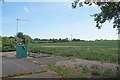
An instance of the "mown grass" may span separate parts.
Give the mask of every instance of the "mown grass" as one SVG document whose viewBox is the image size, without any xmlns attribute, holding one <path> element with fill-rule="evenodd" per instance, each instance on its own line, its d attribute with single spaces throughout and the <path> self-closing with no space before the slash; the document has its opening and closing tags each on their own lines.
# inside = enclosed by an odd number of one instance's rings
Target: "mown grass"
<svg viewBox="0 0 120 80">
<path fill-rule="evenodd" d="M 80 58 L 82 59 L 93 60 L 105 62 L 117 63 L 118 61 L 118 41 L 113 41 L 114 40 L 110 41 L 91 41 L 81 42 L 83 41 L 79 42 L 69 42 L 53 43 L 48 43 L 30 44 L 28 46 L 28 51 L 36 53 L 44 53 L 51 54 L 56 56 L 71 57 Z"/>
</svg>

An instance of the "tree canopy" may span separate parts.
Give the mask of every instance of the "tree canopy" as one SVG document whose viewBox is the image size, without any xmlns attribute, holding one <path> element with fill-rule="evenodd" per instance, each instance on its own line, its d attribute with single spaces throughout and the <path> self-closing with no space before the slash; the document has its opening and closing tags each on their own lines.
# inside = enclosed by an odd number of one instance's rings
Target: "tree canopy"
<svg viewBox="0 0 120 80">
<path fill-rule="evenodd" d="M 77 6 L 78 4 L 80 8 L 82 6 L 84 5 L 82 4 L 85 4 L 89 6 L 91 6 L 93 4 L 97 5 L 101 10 L 101 12 L 99 13 L 97 13 L 90 16 L 94 17 L 94 21 L 96 22 L 96 28 L 97 26 L 99 30 L 102 26 L 102 24 L 106 22 L 107 21 L 112 21 L 113 25 L 113 28 L 118 28 L 119 32 L 117 33 L 120 33 L 120 1 L 116 2 L 115 1 L 117 0 L 112 0 L 114 2 L 110 2 L 111 0 L 106 0 L 106 2 L 102 2 L 101 0 L 86 0 L 83 2 L 78 1 L 80 0 L 76 0 L 72 3 L 72 7 L 74 10 Z"/>
<path fill-rule="evenodd" d="M 21 32 L 20 32 L 18 33 L 17 34 L 17 38 L 16 36 L 17 40 L 17 43 L 23 44 L 27 44 L 32 41 L 32 39 L 29 35 L 25 35 Z"/>
</svg>

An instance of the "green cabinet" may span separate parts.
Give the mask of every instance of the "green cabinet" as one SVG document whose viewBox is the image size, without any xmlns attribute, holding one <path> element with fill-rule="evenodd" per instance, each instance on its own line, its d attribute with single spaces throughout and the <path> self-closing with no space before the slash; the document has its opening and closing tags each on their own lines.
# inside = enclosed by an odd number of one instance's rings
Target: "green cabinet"
<svg viewBox="0 0 120 80">
<path fill-rule="evenodd" d="M 19 58 L 27 58 L 27 45 L 16 45 L 16 57 Z"/>
</svg>

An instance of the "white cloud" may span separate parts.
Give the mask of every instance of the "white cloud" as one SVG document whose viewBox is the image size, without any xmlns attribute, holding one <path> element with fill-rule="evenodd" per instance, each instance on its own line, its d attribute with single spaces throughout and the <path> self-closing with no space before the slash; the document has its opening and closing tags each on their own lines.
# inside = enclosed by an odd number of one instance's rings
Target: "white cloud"
<svg viewBox="0 0 120 80">
<path fill-rule="evenodd" d="M 30 10 L 26 7 L 24 7 L 25 12 L 26 11 L 28 11 Z"/>
</svg>

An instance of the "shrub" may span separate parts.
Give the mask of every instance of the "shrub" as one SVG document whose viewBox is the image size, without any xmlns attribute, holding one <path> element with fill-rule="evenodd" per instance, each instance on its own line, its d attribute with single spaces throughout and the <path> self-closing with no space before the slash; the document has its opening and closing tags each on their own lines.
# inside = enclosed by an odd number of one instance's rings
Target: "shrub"
<svg viewBox="0 0 120 80">
<path fill-rule="evenodd" d="M 100 70 L 96 69 L 92 70 L 91 74 L 92 72 L 92 76 L 93 75 L 97 76 L 100 75 Z"/>
<path fill-rule="evenodd" d="M 92 64 L 91 66 L 92 72 L 91 70 L 91 74 L 96 76 L 100 75 L 100 69 L 98 65 L 94 64 Z"/>
<path fill-rule="evenodd" d="M 104 71 L 103 75 L 106 77 L 113 77 L 114 75 L 114 73 L 111 68 L 106 68 Z"/>
<path fill-rule="evenodd" d="M 16 49 L 15 46 L 15 39 L 13 38 L 3 37 L 2 40 L 2 50 L 3 52 L 8 51 L 14 51 Z"/>
<path fill-rule="evenodd" d="M 99 66 L 95 64 L 92 64 L 91 67 L 93 69 L 99 69 Z"/>
<path fill-rule="evenodd" d="M 48 64 L 48 67 L 56 72 L 60 75 L 61 75 L 62 78 L 66 78 L 70 77 L 70 74 L 68 73 L 70 73 L 68 69 L 67 70 L 66 66 L 54 66 L 54 64 Z"/>
</svg>

